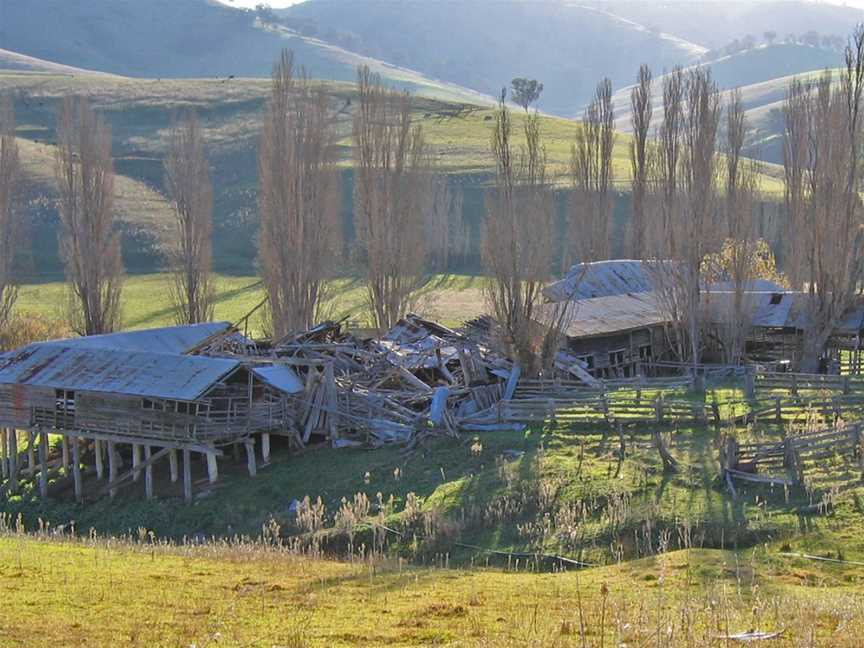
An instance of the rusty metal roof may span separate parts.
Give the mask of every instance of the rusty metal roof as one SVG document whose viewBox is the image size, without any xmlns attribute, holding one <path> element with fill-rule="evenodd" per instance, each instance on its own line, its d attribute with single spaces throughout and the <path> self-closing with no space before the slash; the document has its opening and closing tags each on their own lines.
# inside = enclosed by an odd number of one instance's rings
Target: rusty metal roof
<svg viewBox="0 0 864 648">
<path fill-rule="evenodd" d="M 227 331 L 231 325 L 227 322 L 213 322 L 191 325 L 184 325 L 123 332 L 75 338 L 59 341 L 67 346 L 108 349 L 119 349 L 133 351 L 144 351 L 181 354 L 190 350 L 214 335 Z"/>
<path fill-rule="evenodd" d="M 231 359 L 89 347 L 61 342 L 33 344 L 0 357 L 0 384 L 14 384 L 80 391 L 129 395 L 190 401 L 200 397 L 215 384 L 238 368 L 240 363 Z"/>
<path fill-rule="evenodd" d="M 549 285 L 544 290 L 545 297 L 551 301 L 579 300 L 606 297 L 634 293 L 643 293 L 653 290 L 652 282 L 641 260 L 610 260 L 590 263 L 577 264 L 571 267 L 564 278 Z"/>
<path fill-rule="evenodd" d="M 655 294 L 650 292 L 608 296 L 570 302 L 567 306 L 565 334 L 570 337 L 590 337 L 624 332 L 663 324 L 666 320 L 662 313 Z M 555 304 L 544 304 L 541 308 L 541 314 L 549 314 L 552 308 L 556 308 Z"/>
</svg>

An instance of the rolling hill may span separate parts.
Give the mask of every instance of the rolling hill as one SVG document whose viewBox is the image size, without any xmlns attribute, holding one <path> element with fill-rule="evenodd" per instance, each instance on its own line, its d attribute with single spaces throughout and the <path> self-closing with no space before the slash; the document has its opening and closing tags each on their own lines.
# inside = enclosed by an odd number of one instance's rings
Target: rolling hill
<svg viewBox="0 0 864 648">
<path fill-rule="evenodd" d="M 347 3 L 336 0 L 312 0 L 278 12 L 285 24 L 297 31 L 309 34 L 360 53 L 414 69 L 433 78 L 440 78 L 494 96 L 517 75 L 537 78 L 546 86 L 538 106 L 544 111 L 565 116 L 575 115 L 603 76 L 609 76 L 616 86 L 629 82 L 642 60 L 658 69 L 696 61 L 706 50 L 681 38 L 654 31 L 603 10 L 569 3 L 535 2 L 524 0 L 491 3 L 454 0 L 390 2 L 386 0 L 357 0 Z"/>
<path fill-rule="evenodd" d="M 788 84 L 794 77 L 811 78 L 821 73 L 825 68 L 833 68 L 841 63 L 841 55 L 834 51 L 797 44 L 779 44 L 771 46 L 763 46 L 706 63 L 711 68 L 712 76 L 721 90 L 728 91 L 739 87 L 753 131 L 747 146 L 747 153 L 765 161 L 777 163 L 783 161 L 776 140 L 782 126 L 778 119 L 778 111 L 782 104 Z M 632 86 L 619 89 L 613 97 L 616 113 L 616 127 L 623 132 L 632 132 L 629 94 Z M 654 107 L 652 123 L 656 129 L 662 119 L 662 85 L 664 76 L 655 76 L 653 88 L 653 103 Z"/>
</svg>

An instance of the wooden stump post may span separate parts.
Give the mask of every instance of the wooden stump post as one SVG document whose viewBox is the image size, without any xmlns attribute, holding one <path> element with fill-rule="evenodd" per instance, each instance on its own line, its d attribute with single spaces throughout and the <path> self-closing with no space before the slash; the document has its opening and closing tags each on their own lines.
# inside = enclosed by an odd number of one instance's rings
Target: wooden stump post
<svg viewBox="0 0 864 648">
<path fill-rule="evenodd" d="M 254 445 L 254 439 L 249 438 L 244 442 L 247 456 L 247 465 L 250 477 L 255 477 L 257 473 L 256 459 Z"/>
<path fill-rule="evenodd" d="M 183 477 L 184 497 L 185 503 L 191 503 L 192 499 L 192 478 L 191 471 L 192 469 L 191 454 L 190 450 L 184 448 L 182 452 L 183 454 Z"/>
<path fill-rule="evenodd" d="M 36 469 L 35 447 L 36 441 L 36 436 L 34 430 L 28 430 L 28 448 L 27 452 L 28 462 L 28 472 L 31 477 L 35 475 Z"/>
<path fill-rule="evenodd" d="M 18 489 L 18 472 L 19 468 L 18 463 L 18 441 L 17 437 L 18 433 L 17 429 L 11 428 L 9 437 L 10 459 L 10 471 L 9 484 L 10 492 L 15 493 Z"/>
<path fill-rule="evenodd" d="M 752 371 L 747 371 L 745 374 L 745 399 L 750 401 L 755 400 L 756 395 L 755 384 L 755 373 Z"/>
<path fill-rule="evenodd" d="M 139 481 L 140 477 L 140 471 L 138 468 L 142 462 L 141 457 L 141 452 L 142 448 L 140 444 L 132 444 L 132 458 L 133 474 L 132 478 L 133 482 Z"/>
<path fill-rule="evenodd" d="M 101 440 L 96 439 L 94 442 L 94 454 L 97 479 L 101 480 L 104 478 L 103 457 L 103 445 Z"/>
<path fill-rule="evenodd" d="M 154 497 L 153 466 L 150 461 L 151 457 L 151 446 L 145 444 L 144 449 L 144 459 L 147 464 L 144 469 L 145 475 L 145 496 L 147 500 L 152 500 Z"/>
<path fill-rule="evenodd" d="M 178 480 L 178 455 L 176 449 L 171 449 L 169 452 L 169 461 L 170 479 L 172 483 L 176 483 Z"/>
<path fill-rule="evenodd" d="M 48 436 L 46 431 L 40 429 L 39 434 L 39 458 L 41 470 L 40 471 L 39 481 L 40 495 L 42 499 L 46 499 L 48 495 Z"/>
<path fill-rule="evenodd" d="M 211 452 L 206 453 L 208 476 L 209 483 L 211 484 L 215 483 L 218 479 L 218 466 L 216 454 Z"/>
<path fill-rule="evenodd" d="M 269 463 L 270 459 L 270 434 L 265 432 L 261 434 L 262 459 L 263 463 Z"/>
<path fill-rule="evenodd" d="M 775 397 L 775 421 L 778 425 L 782 423 L 782 406 L 780 397 Z"/>
<path fill-rule="evenodd" d="M 798 383 L 797 374 L 792 374 L 791 390 L 791 394 L 794 396 L 798 396 Z"/>
<path fill-rule="evenodd" d="M 108 477 L 109 483 L 113 484 L 117 477 L 117 471 L 118 467 L 117 463 L 117 454 L 114 441 L 107 441 L 108 465 L 109 466 Z M 112 500 L 115 497 L 117 492 L 116 487 L 112 487 L 109 491 L 109 496 Z"/>
<path fill-rule="evenodd" d="M 64 434 L 61 439 L 61 458 L 64 477 L 68 477 L 69 473 L 69 463 L 70 459 L 69 454 L 69 443 L 68 436 Z"/>
<path fill-rule="evenodd" d="M 72 437 L 72 466 L 74 489 L 75 498 L 78 503 L 83 503 L 82 479 L 80 467 L 80 446 L 78 437 Z"/>
</svg>

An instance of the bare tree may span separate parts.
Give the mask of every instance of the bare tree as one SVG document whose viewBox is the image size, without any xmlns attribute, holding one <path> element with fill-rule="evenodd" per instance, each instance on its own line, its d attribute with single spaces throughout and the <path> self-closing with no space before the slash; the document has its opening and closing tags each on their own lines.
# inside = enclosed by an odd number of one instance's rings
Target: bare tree
<svg viewBox="0 0 864 648">
<path fill-rule="evenodd" d="M 512 117 L 505 104 L 503 91 L 495 117 L 491 146 L 496 165 L 495 181 L 484 198 L 486 216 L 483 243 L 483 260 L 490 278 L 486 290 L 487 302 L 501 331 L 504 342 L 526 371 L 536 371 L 540 366 L 533 328 L 538 321 L 543 286 L 550 277 L 553 245 L 554 201 L 546 176 L 546 153 L 542 143 L 540 120 L 536 112 L 526 115 L 523 122 L 524 145 L 518 146 L 512 141 L 513 130 Z"/>
<path fill-rule="evenodd" d="M 342 242 L 340 177 L 335 166 L 335 120 L 323 87 L 313 85 L 302 70 L 296 75 L 292 51 L 284 50 L 274 67 L 271 88 L 260 139 L 258 158 L 259 163 L 261 227 L 259 253 L 262 277 L 269 299 L 272 333 L 279 337 L 293 330 L 304 329 L 314 324 L 327 294 L 328 280 L 333 276 Z"/>
<path fill-rule="evenodd" d="M 59 211 L 61 223 L 60 247 L 71 291 L 69 320 L 80 334 L 91 335 L 112 332 L 119 324 L 123 269 L 119 234 L 115 231 L 113 211 L 114 177 L 111 150 L 110 129 L 94 111 L 86 99 L 68 97 L 63 100 L 57 131 L 57 148 L 55 156 L 55 175 L 59 190 Z"/>
<path fill-rule="evenodd" d="M 571 254 L 575 255 L 581 263 L 610 258 L 612 215 L 613 204 L 611 195 L 612 173 L 612 155 L 615 139 L 611 81 L 606 77 L 597 86 L 594 98 L 587 108 L 580 128 L 577 132 L 576 142 L 571 148 L 571 171 L 573 183 L 573 194 L 571 198 L 568 240 Z"/>
<path fill-rule="evenodd" d="M 467 231 L 462 215 L 463 207 L 463 193 L 452 187 L 446 176 L 437 173 L 431 179 L 431 189 L 432 195 L 429 207 L 431 211 L 427 223 L 427 237 L 429 252 L 430 265 L 435 271 L 446 272 L 451 264 L 452 257 L 462 258 L 466 253 Z"/>
<path fill-rule="evenodd" d="M 784 177 L 784 202 L 787 225 L 783 239 L 784 265 L 789 282 L 793 288 L 799 289 L 803 286 L 805 264 L 799 262 L 805 257 L 805 250 L 798 247 L 804 246 L 807 238 L 805 231 L 805 220 L 806 198 L 805 177 L 808 152 L 808 110 L 809 90 L 799 79 L 793 79 L 788 88 L 783 108 L 784 123 L 783 142 Z"/>
<path fill-rule="evenodd" d="M 20 214 L 18 196 L 21 170 L 17 143 L 15 136 L 15 123 L 14 108 L 10 97 L 0 97 L 0 330 L 4 330 L 9 322 L 18 293 L 18 285 L 16 275 L 16 260 L 21 239 L 20 234 Z"/>
<path fill-rule="evenodd" d="M 417 292 L 427 280 L 429 246 L 426 236 L 428 225 L 425 219 L 432 214 L 433 170 L 421 126 L 411 124 L 411 95 L 391 90 L 384 86 L 379 76 L 364 66 L 358 70 L 358 102 L 353 121 L 354 159 L 354 217 L 363 268 L 365 272 L 368 300 L 378 329 L 391 328 L 415 301 Z"/>
<path fill-rule="evenodd" d="M 756 236 L 755 225 L 753 217 L 757 191 L 755 162 L 743 158 L 743 150 L 749 131 L 749 127 L 740 89 L 731 93 L 726 109 L 725 175 L 725 199 L 724 203 L 725 239 L 721 256 L 724 260 L 723 277 L 731 286 L 731 300 L 720 329 L 724 360 L 731 364 L 738 364 L 743 360 L 746 335 L 750 325 L 750 311 L 747 294 L 756 275 L 757 267 L 756 263 L 760 242 Z"/>
<path fill-rule="evenodd" d="M 173 245 L 168 254 L 174 279 L 173 298 L 175 309 L 175 318 L 178 324 L 192 324 L 213 320 L 215 292 L 212 275 L 212 225 L 213 191 L 200 125 L 194 110 L 189 110 L 173 125 L 170 135 L 168 153 L 164 163 L 167 189 L 174 209 L 175 227 Z"/>
<path fill-rule="evenodd" d="M 864 270 L 862 263 L 862 211 L 860 194 L 861 186 L 861 112 L 864 87 L 864 26 L 859 25 L 845 51 L 845 65 L 838 84 L 832 84 L 832 74 L 827 70 L 814 87 L 807 88 L 806 96 L 807 132 L 808 147 L 805 174 L 806 200 L 803 229 L 790 234 L 801 238 L 794 245 L 801 255 L 788 261 L 797 265 L 810 295 L 808 313 L 809 324 L 805 330 L 800 368 L 805 371 L 816 371 L 827 342 L 838 323 L 857 297 Z M 797 115 L 793 105 L 788 105 L 787 119 Z"/>
<path fill-rule="evenodd" d="M 651 97 L 652 75 L 650 68 L 644 64 L 639 69 L 637 84 L 631 91 L 631 121 L 633 136 L 630 145 L 630 155 L 632 179 L 632 218 L 628 246 L 630 258 L 643 259 L 647 252 L 645 239 L 646 217 L 646 203 L 651 162 L 651 151 L 648 140 L 652 114 L 652 102 Z"/>
</svg>

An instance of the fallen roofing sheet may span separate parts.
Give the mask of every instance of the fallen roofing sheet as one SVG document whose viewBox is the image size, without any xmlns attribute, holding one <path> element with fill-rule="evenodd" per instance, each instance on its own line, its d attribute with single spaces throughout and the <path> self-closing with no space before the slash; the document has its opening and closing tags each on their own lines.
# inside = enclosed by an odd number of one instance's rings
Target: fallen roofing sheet
<svg viewBox="0 0 864 648">
<path fill-rule="evenodd" d="M 220 358 L 98 348 L 56 342 L 33 344 L 6 355 L 0 363 L 0 384 L 20 384 L 58 389 L 141 396 L 189 401 L 197 399 L 212 386 L 240 366 L 238 361 Z"/>
<path fill-rule="evenodd" d="M 282 365 L 256 367 L 252 370 L 255 375 L 263 381 L 273 387 L 283 392 L 292 394 L 304 392 L 304 382 L 292 368 Z"/>
<path fill-rule="evenodd" d="M 231 325 L 227 322 L 213 322 L 190 325 L 184 325 L 90 336 L 57 341 L 65 345 L 86 348 L 95 348 L 182 354 L 194 348 L 212 336 L 227 331 Z"/>
</svg>

